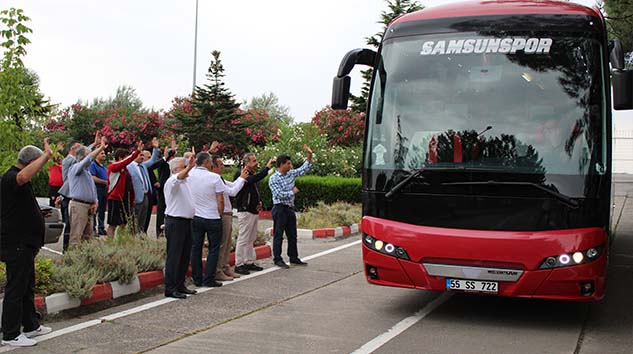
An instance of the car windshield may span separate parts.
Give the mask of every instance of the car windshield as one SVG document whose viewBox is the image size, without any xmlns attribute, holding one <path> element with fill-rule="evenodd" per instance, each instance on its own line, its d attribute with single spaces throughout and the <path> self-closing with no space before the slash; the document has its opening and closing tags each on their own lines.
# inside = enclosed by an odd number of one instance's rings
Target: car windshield
<svg viewBox="0 0 633 354">
<path fill-rule="evenodd" d="M 498 34 L 458 33 L 460 34 L 411 36 L 391 39 L 383 44 L 373 85 L 364 165 L 366 169 L 395 170 L 411 170 L 431 166 L 458 166 L 499 170 L 514 173 L 580 175 L 603 172 L 606 157 L 604 95 L 602 76 L 601 46 L 598 41 L 578 35 L 554 36 L 541 33 Z"/>
</svg>

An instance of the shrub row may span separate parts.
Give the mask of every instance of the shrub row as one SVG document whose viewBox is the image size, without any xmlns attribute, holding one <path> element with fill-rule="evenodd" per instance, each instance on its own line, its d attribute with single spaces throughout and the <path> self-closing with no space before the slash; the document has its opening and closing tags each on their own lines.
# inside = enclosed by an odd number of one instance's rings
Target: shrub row
<svg viewBox="0 0 633 354">
<path fill-rule="evenodd" d="M 331 204 L 338 201 L 342 201 L 350 203 L 360 203 L 361 199 L 361 178 L 352 178 L 329 176 L 319 177 L 321 176 L 300 176 L 295 181 L 295 186 L 299 189 L 299 193 L 295 197 L 295 205 L 296 209 L 302 211 L 311 206 L 315 206 L 320 202 L 327 204 Z M 268 182 L 270 175 L 259 183 L 259 189 L 264 209 L 268 210 L 272 208 L 272 197 Z"/>
</svg>

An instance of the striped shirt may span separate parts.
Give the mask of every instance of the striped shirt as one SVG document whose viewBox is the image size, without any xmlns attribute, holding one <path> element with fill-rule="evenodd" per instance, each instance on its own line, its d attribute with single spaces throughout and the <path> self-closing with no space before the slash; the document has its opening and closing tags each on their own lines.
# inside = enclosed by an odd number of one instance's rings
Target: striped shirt
<svg viewBox="0 0 633 354">
<path fill-rule="evenodd" d="M 306 160 L 299 168 L 288 171 L 285 175 L 277 171 L 269 178 L 269 186 L 272 194 L 273 204 L 283 204 L 294 208 L 294 194 L 293 189 L 295 186 L 295 179 L 300 176 L 308 172 L 312 165 L 310 161 Z"/>
</svg>

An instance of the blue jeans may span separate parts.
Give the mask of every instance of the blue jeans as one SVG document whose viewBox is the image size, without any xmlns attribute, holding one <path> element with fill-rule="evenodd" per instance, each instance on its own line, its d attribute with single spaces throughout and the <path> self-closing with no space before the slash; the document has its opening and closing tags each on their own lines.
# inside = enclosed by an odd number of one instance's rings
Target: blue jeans
<svg viewBox="0 0 633 354">
<path fill-rule="evenodd" d="M 105 214 L 107 206 L 107 194 L 106 187 L 102 185 L 97 185 L 96 189 L 98 198 L 98 207 L 97 212 L 94 217 L 93 224 L 93 229 L 95 229 L 102 233 L 105 233 Z"/>
<path fill-rule="evenodd" d="M 192 241 L 191 254 L 192 278 L 195 285 L 199 286 L 201 285 L 206 286 L 215 281 L 215 276 L 219 255 L 219 251 L 222 235 L 222 223 L 221 219 L 206 219 L 198 217 L 194 217 L 192 225 Z M 202 272 L 202 248 L 204 244 L 205 234 L 209 243 L 204 278 Z"/>
<path fill-rule="evenodd" d="M 274 230 L 273 243 L 273 258 L 274 262 L 281 261 L 283 260 L 281 256 L 283 238 L 284 230 L 288 241 L 288 245 L 287 254 L 291 261 L 298 260 L 297 237 L 297 221 L 295 212 L 293 208 L 279 204 L 275 204 L 272 209 L 273 226 Z"/>
</svg>

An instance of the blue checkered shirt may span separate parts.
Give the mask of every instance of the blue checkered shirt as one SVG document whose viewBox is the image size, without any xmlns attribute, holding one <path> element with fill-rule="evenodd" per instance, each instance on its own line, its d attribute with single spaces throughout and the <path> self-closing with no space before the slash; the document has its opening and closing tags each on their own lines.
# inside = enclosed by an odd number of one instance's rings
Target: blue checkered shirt
<svg viewBox="0 0 633 354">
<path fill-rule="evenodd" d="M 272 194 L 273 204 L 283 204 L 294 208 L 294 196 L 293 189 L 295 185 L 295 179 L 308 171 L 313 164 L 307 160 L 299 168 L 290 170 L 284 175 L 283 175 L 277 171 L 269 178 L 269 186 Z"/>
</svg>

